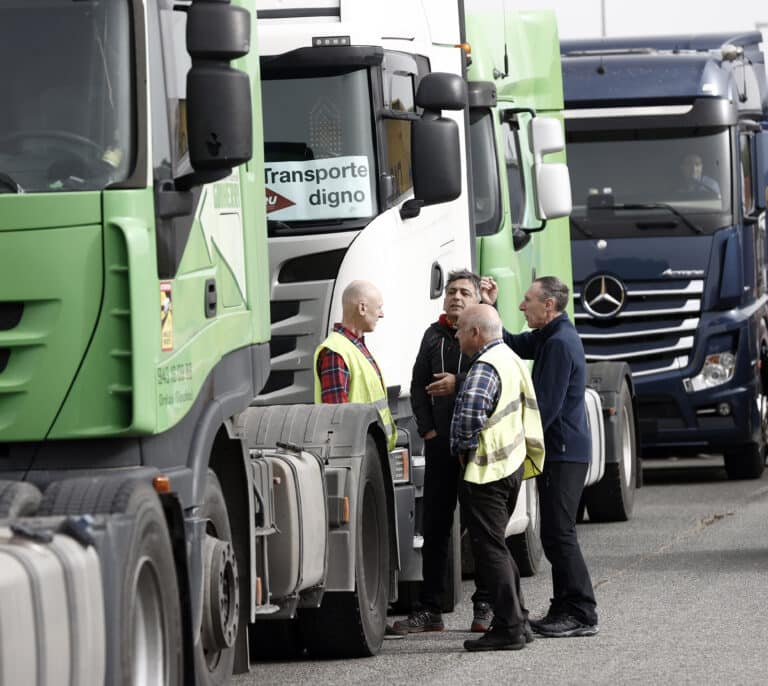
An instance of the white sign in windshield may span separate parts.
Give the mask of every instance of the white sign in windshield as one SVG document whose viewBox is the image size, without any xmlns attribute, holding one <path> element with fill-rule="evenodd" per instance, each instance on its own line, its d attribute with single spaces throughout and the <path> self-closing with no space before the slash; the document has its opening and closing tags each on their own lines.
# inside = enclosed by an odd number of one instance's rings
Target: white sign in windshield
<svg viewBox="0 0 768 686">
<path fill-rule="evenodd" d="M 271 220 L 292 221 L 369 217 L 373 212 L 369 164 L 368 157 L 361 155 L 302 161 L 278 162 L 265 162 L 266 211 Z"/>
</svg>

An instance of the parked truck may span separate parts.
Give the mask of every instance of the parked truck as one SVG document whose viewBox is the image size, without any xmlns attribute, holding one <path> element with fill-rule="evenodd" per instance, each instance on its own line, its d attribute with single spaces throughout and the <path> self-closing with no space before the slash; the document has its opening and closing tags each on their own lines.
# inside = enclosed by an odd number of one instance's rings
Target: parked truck
<svg viewBox="0 0 768 686">
<path fill-rule="evenodd" d="M 469 111 L 493 110 L 492 84 L 467 84 L 463 5 L 438 2 L 405 3 L 407 12 L 356 2 L 259 5 L 260 40 L 253 1 L 52 0 L 46 4 L 0 3 L 0 54 L 19 67 L 0 80 L 6 92 L 0 148 L 0 515 L 0 677 L 8 683 L 222 683 L 249 666 L 249 645 L 255 655 L 298 654 L 350 657 L 375 654 L 381 646 L 388 604 L 420 573 L 418 514 L 423 462 L 407 395 L 410 369 L 424 326 L 438 315 L 446 270 L 476 264 L 474 221 Z M 340 292 L 348 281 L 362 276 L 381 285 L 388 313 L 370 343 L 387 379 L 398 430 L 397 447 L 389 452 L 376 410 L 366 405 L 311 405 L 312 351 L 340 312 Z M 551 124 L 530 124 L 519 159 L 531 225 L 564 211 L 562 164 L 543 159 L 563 145 Z M 506 220 L 493 237 L 512 251 L 516 226 Z M 517 534 L 531 526 L 529 515 L 517 515 Z"/>
<path fill-rule="evenodd" d="M 561 139 L 563 92 L 556 22 L 553 13 L 514 11 L 515 3 L 467 3 L 467 34 L 473 52 L 469 72 L 475 224 L 480 272 L 493 275 L 500 286 L 499 310 L 508 331 L 522 331 L 526 325 L 518 306 L 532 278 L 555 273 L 567 283 L 572 282 L 567 220 L 571 198 L 559 190 L 569 177 Z M 593 467 L 587 477 L 584 501 L 592 521 L 622 521 L 631 516 L 636 488 L 641 485 L 637 439 L 637 406 L 632 379 L 626 362 L 605 361 L 588 364 L 587 406 L 594 454 Z M 535 571 L 541 551 L 536 520 L 529 519 L 529 528 L 509 541 L 522 570 Z M 529 481 L 525 490 L 529 501 L 537 498 L 535 481 Z M 528 516 L 536 517 L 537 507 L 528 505 Z M 541 166 L 542 150 L 547 153 L 548 164 Z M 487 84 L 493 84 L 493 97 L 488 100 Z M 546 203 L 547 211 L 542 213 L 536 203 Z M 571 302 L 568 316 L 574 316 Z"/>
<path fill-rule="evenodd" d="M 643 451 L 651 455 L 722 452 L 729 478 L 759 478 L 764 468 L 768 422 L 768 328 L 766 324 L 766 245 L 765 234 L 766 174 L 766 75 L 760 32 L 745 33 L 562 41 L 567 140 L 574 203 L 571 231 L 578 326 L 589 361 L 624 360 L 630 364 L 640 406 L 640 432 Z"/>
</svg>

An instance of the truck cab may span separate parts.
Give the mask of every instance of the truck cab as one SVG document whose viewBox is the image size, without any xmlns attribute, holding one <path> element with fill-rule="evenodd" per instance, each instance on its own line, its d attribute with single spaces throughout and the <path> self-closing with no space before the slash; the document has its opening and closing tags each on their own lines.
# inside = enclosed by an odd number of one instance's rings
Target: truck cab
<svg viewBox="0 0 768 686">
<path fill-rule="evenodd" d="M 573 41 L 562 41 L 566 130 L 574 203 L 571 226 L 577 323 L 589 361 L 624 360 L 630 365 L 640 404 L 640 433 L 643 450 L 651 455 L 708 451 L 722 452 L 730 478 L 759 477 L 764 466 L 767 430 L 765 367 L 766 345 L 765 145 L 766 83 L 760 33 L 736 35 L 724 34 Z"/>
</svg>

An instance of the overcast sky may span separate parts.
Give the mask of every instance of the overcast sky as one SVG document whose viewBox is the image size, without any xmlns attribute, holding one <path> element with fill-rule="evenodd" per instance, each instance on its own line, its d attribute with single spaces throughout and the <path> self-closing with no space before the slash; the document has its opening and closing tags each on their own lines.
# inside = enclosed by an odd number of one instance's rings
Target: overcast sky
<svg viewBox="0 0 768 686">
<path fill-rule="evenodd" d="M 675 33 L 698 33 L 751 30 L 758 28 L 768 33 L 768 0 L 730 0 L 723 2 L 700 0 L 517 0 L 512 4 L 520 9 L 553 9 L 557 15 L 560 38 L 596 37 L 602 35 L 604 7 L 605 35 L 613 36 L 653 35 Z"/>
</svg>

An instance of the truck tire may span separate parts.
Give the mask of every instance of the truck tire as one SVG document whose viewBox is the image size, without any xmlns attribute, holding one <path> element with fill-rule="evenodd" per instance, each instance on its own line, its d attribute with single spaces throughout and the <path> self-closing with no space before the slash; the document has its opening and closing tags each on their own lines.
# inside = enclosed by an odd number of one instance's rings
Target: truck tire
<svg viewBox="0 0 768 686">
<path fill-rule="evenodd" d="M 756 479 L 760 478 L 764 470 L 765 460 L 765 446 L 758 443 L 750 443 L 744 445 L 739 448 L 727 450 L 724 454 L 724 464 L 728 480 Z"/>
<path fill-rule="evenodd" d="M 541 526 L 540 519 L 538 490 L 536 480 L 532 478 L 524 482 L 524 486 L 527 490 L 527 497 L 529 524 L 524 532 L 507 538 L 507 545 L 518 567 L 521 576 L 526 577 L 534 576 L 538 572 L 543 552 L 540 534 Z"/>
<path fill-rule="evenodd" d="M 42 495 L 38 488 L 31 484 L 26 482 L 0 481 L 0 518 L 12 518 L 35 515 L 42 499 Z"/>
<path fill-rule="evenodd" d="M 637 471 L 636 439 L 632 401 L 627 382 L 623 380 L 619 394 L 619 398 L 615 421 L 606 422 L 605 429 L 606 463 L 604 476 L 600 481 L 584 490 L 584 499 L 590 522 L 626 521 L 631 517 L 635 495 Z M 610 456 L 615 456 L 614 460 L 609 461 Z"/>
<path fill-rule="evenodd" d="M 724 452 L 724 464 L 727 475 L 730 480 L 760 478 L 765 468 L 766 451 L 768 444 L 768 341 L 768 329 L 763 321 L 761 329 L 760 358 L 761 362 L 759 406 L 760 420 L 760 438 L 758 442 L 752 442 L 733 449 L 729 449 Z"/>
<path fill-rule="evenodd" d="M 385 632 L 390 570 L 389 543 L 389 527 L 383 474 L 374 440 L 369 434 L 366 444 L 366 452 L 362 462 L 358 487 L 355 529 L 355 592 L 325 592 L 320 609 L 301 610 L 299 614 L 305 644 L 309 654 L 317 657 L 344 658 L 373 656 L 379 652 Z"/>
<path fill-rule="evenodd" d="M 240 607 L 239 579 L 227 507 L 218 478 L 213 471 L 209 470 L 206 485 L 204 501 L 200 516 L 208 520 L 203 553 L 203 581 L 204 585 L 203 618 L 201 629 L 201 639 L 198 644 L 197 664 L 204 682 L 212 686 L 219 686 L 228 682 L 232 675 L 235 655 L 235 640 L 237 635 Z"/>
<path fill-rule="evenodd" d="M 127 686 L 135 683 L 176 686 L 184 683 L 183 643 L 179 589 L 170 538 L 164 513 L 157 495 L 150 485 L 140 481 L 85 477 L 55 482 L 46 489 L 38 514 L 43 515 L 110 514 L 120 513 L 134 516 L 134 520 L 125 560 L 121 561 L 123 574 L 120 592 L 120 683 Z"/>
</svg>

